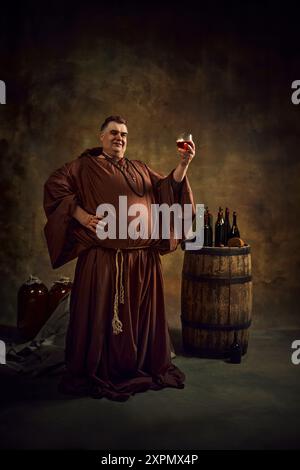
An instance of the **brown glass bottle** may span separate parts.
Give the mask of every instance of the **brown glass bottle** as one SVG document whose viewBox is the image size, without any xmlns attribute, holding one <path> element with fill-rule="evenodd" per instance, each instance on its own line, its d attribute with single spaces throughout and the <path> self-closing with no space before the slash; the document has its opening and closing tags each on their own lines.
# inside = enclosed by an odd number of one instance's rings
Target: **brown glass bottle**
<svg viewBox="0 0 300 470">
<path fill-rule="evenodd" d="M 211 224 L 211 215 L 208 209 L 208 207 L 206 207 L 206 210 L 204 214 L 204 246 L 211 247 L 213 246 L 213 232 Z"/>
<path fill-rule="evenodd" d="M 230 362 L 236 364 L 237 364 L 241 363 L 242 353 L 242 349 L 238 339 L 237 331 L 235 331 L 234 334 L 234 340 L 230 347 Z"/>
<path fill-rule="evenodd" d="M 229 210 L 226 206 L 225 212 L 224 229 L 224 245 L 226 246 L 228 245 L 228 241 L 230 237 L 230 233 L 231 229 L 230 225 Z"/>
<path fill-rule="evenodd" d="M 224 224 L 223 211 L 223 210 L 220 206 L 219 208 L 218 217 L 215 226 L 215 246 L 218 247 L 225 246 Z"/>
<path fill-rule="evenodd" d="M 239 229 L 237 223 L 237 214 L 234 210 L 233 215 L 233 221 L 231 229 L 230 228 L 229 238 L 236 238 L 234 237 L 240 238 L 240 234 Z"/>
</svg>

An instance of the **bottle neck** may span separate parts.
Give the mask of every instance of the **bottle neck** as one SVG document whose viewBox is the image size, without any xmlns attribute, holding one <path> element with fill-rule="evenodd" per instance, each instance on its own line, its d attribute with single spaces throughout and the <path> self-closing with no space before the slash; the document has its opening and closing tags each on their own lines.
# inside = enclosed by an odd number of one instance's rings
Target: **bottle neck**
<svg viewBox="0 0 300 470">
<path fill-rule="evenodd" d="M 210 228 L 211 224 L 211 215 L 209 211 L 207 215 L 208 217 L 208 225 Z"/>
<path fill-rule="evenodd" d="M 204 214 L 204 225 L 207 226 L 208 224 L 208 215 L 206 211 Z"/>
</svg>

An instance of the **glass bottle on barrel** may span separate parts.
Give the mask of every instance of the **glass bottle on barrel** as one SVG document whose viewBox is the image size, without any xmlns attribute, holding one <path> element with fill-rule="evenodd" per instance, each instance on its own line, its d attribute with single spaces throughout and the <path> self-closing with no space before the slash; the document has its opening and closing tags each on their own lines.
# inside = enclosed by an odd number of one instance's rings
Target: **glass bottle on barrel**
<svg viewBox="0 0 300 470">
<path fill-rule="evenodd" d="M 226 207 L 225 212 L 224 230 L 224 245 L 226 246 L 228 245 L 228 241 L 230 237 L 231 228 L 230 225 L 229 213 L 229 209 L 230 208 Z"/>
<path fill-rule="evenodd" d="M 208 247 L 212 247 L 213 245 L 213 232 L 211 224 L 211 215 L 208 209 L 208 207 L 207 206 L 204 215 L 204 246 Z"/>
<path fill-rule="evenodd" d="M 234 210 L 233 215 L 233 221 L 231 229 L 230 228 L 229 238 L 240 238 L 240 234 L 239 229 L 237 223 L 237 214 Z"/>
<path fill-rule="evenodd" d="M 223 209 L 220 207 L 219 206 L 218 218 L 215 225 L 215 246 L 217 247 L 221 247 L 225 246 L 225 235 L 224 226 Z"/>
</svg>

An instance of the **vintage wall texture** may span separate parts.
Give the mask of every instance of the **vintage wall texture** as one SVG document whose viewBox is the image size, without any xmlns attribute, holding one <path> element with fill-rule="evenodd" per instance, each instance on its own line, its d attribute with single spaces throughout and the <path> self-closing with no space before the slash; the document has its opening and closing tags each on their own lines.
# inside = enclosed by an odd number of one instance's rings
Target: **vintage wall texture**
<svg viewBox="0 0 300 470">
<path fill-rule="evenodd" d="M 43 231 L 45 220 L 42 203 L 44 182 L 53 170 L 77 157 L 85 148 L 98 145 L 98 127 L 107 115 L 118 113 L 127 117 L 129 130 L 128 157 L 141 159 L 157 170 L 167 174 L 174 168 L 178 159 L 175 142 L 177 133 L 182 130 L 191 130 L 198 148 L 196 156 L 189 169 L 189 177 L 196 202 L 207 204 L 215 216 L 219 205 L 237 211 L 241 235 L 252 247 L 254 286 L 254 326 L 292 327 L 300 324 L 298 296 L 300 260 L 300 237 L 299 208 L 300 204 L 299 119 L 300 108 L 291 103 L 291 82 L 298 78 L 299 60 L 291 49 L 292 33 L 286 38 L 281 30 L 285 18 L 268 19 L 268 10 L 261 9 L 258 15 L 249 9 L 249 19 L 225 8 L 217 13 L 207 7 L 202 17 L 195 17 L 192 11 L 181 15 L 177 7 L 154 9 L 97 5 L 76 7 L 66 6 L 43 8 L 42 4 L 7 12 L 1 19 L 1 77 L 7 85 L 7 104 L 0 106 L 1 256 L 1 305 L 0 322 L 13 324 L 16 320 L 16 295 L 19 287 L 31 273 L 37 274 L 48 286 L 61 275 L 73 276 L 75 263 L 71 263 L 53 272 L 51 268 Z M 178 326 L 180 313 L 180 285 L 183 254 L 179 248 L 176 253 L 163 257 L 165 295 L 170 323 Z"/>
</svg>

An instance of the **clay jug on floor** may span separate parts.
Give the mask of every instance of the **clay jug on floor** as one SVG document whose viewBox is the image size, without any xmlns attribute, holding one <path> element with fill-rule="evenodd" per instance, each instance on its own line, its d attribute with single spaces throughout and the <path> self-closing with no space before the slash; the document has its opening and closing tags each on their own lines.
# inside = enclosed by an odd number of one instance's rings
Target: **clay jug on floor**
<svg viewBox="0 0 300 470">
<path fill-rule="evenodd" d="M 31 275 L 29 279 L 21 286 L 18 292 L 18 304 L 17 325 L 21 333 L 22 338 L 29 340 L 34 338 L 44 323 L 47 316 L 48 294 L 48 290 L 47 288 L 38 277 Z"/>
<path fill-rule="evenodd" d="M 55 281 L 49 291 L 48 298 L 48 317 L 52 314 L 58 305 L 61 300 L 71 291 L 72 287 L 72 282 L 71 282 L 69 277 L 61 277 L 59 280 Z"/>
</svg>

